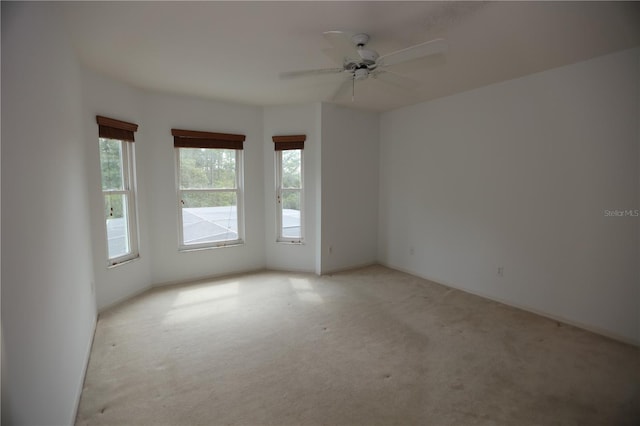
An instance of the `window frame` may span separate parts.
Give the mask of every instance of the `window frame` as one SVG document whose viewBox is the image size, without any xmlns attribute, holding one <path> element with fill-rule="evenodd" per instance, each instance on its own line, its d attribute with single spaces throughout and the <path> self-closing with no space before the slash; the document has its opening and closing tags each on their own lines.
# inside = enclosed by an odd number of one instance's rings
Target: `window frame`
<svg viewBox="0 0 640 426">
<path fill-rule="evenodd" d="M 275 179 L 276 213 L 276 242 L 290 244 L 304 244 L 305 238 L 305 214 L 304 203 L 305 199 L 304 192 L 304 142 L 306 139 L 306 135 L 292 135 L 290 136 L 274 136 L 273 140 L 275 144 Z M 283 205 L 282 200 L 284 192 L 290 192 L 293 191 L 298 192 L 300 199 L 300 237 L 288 237 L 284 235 L 283 218 Z M 300 150 L 300 186 L 297 188 L 283 188 L 283 152 L 288 150 Z"/>
<path fill-rule="evenodd" d="M 119 142 L 122 155 L 122 189 L 116 190 L 106 189 L 102 189 L 102 196 L 103 211 L 106 211 L 107 205 L 106 199 L 108 195 L 124 195 L 126 206 L 126 235 L 129 241 L 129 252 L 123 255 L 114 257 L 110 257 L 109 250 L 109 235 L 107 227 L 107 216 L 104 217 L 104 230 L 107 258 L 107 267 L 113 267 L 140 257 L 137 215 L 136 190 L 135 150 L 133 141 L 129 141 L 117 138 L 99 137 L 99 141 L 102 139 L 110 140 Z M 100 186 L 102 187 L 102 169 L 100 170 L 101 182 Z"/>
<path fill-rule="evenodd" d="M 201 250 L 225 247 L 243 245 L 244 240 L 244 168 L 243 149 L 225 148 L 208 148 L 184 147 L 174 146 L 176 178 L 177 197 L 178 217 L 178 251 L 188 251 Z M 229 240 L 189 244 L 185 244 L 184 239 L 183 206 L 183 193 L 188 192 L 194 193 L 201 192 L 207 193 L 236 192 L 237 237 L 235 240 Z M 218 149 L 233 150 L 235 153 L 235 182 L 236 188 L 209 188 L 181 189 L 181 176 L 180 149 Z"/>
<path fill-rule="evenodd" d="M 140 257 L 139 237 L 138 214 L 136 198 L 137 197 L 135 155 L 134 143 L 135 139 L 135 132 L 139 129 L 137 124 L 102 116 L 96 114 L 96 121 L 98 125 L 98 156 L 100 175 L 100 188 L 102 200 L 102 218 L 104 226 L 105 244 L 107 263 L 107 267 L 113 267 L 136 259 Z M 125 196 L 126 212 L 126 233 L 129 243 L 129 251 L 123 255 L 110 257 L 109 250 L 109 236 L 106 212 L 108 195 L 121 195 Z M 118 141 L 120 145 L 121 156 L 122 189 L 104 189 L 102 185 L 102 153 L 100 146 L 100 139 Z"/>
</svg>

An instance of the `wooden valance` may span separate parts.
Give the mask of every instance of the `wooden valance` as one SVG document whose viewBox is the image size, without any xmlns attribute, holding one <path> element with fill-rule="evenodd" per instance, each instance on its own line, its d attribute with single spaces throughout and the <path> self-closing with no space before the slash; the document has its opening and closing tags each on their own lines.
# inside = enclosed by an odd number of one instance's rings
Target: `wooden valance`
<svg viewBox="0 0 640 426">
<path fill-rule="evenodd" d="M 99 126 L 99 137 L 113 139 L 128 141 L 134 142 L 134 134 L 138 128 L 139 125 L 98 115 L 96 119 Z"/>
<path fill-rule="evenodd" d="M 306 139 L 306 135 L 284 135 L 282 136 L 273 136 L 274 147 L 276 151 L 300 149 L 304 149 L 304 143 Z"/>
<path fill-rule="evenodd" d="M 212 148 L 231 149 L 242 150 L 244 141 L 246 137 L 245 135 L 195 131 L 179 129 L 170 129 L 174 138 L 174 147 L 185 148 Z"/>
</svg>

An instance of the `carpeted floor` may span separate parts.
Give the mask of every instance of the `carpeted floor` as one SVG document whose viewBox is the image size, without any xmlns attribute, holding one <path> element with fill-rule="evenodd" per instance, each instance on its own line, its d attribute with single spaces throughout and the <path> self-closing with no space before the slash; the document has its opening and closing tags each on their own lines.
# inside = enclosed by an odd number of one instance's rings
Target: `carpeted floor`
<svg viewBox="0 0 640 426">
<path fill-rule="evenodd" d="M 100 314 L 76 424 L 147 425 L 481 425 L 587 425 L 640 424 L 640 350 L 591 333 L 380 266 L 374 266 L 324 277 L 294 273 L 264 272 L 153 290 Z"/>
</svg>

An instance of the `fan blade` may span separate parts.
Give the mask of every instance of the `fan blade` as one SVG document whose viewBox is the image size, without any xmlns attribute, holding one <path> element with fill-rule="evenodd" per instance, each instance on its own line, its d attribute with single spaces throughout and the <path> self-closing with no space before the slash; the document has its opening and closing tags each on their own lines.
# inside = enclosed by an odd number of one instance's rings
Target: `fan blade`
<svg viewBox="0 0 640 426">
<path fill-rule="evenodd" d="M 328 69 L 323 69 L 303 70 L 299 71 L 283 72 L 279 74 L 280 79 L 287 79 L 303 77 L 316 75 L 331 74 L 335 74 L 343 72 L 345 70 L 342 68 L 326 68 Z"/>
<path fill-rule="evenodd" d="M 336 50 L 335 54 L 343 57 L 347 57 L 354 60 L 359 60 L 360 57 L 358 53 L 355 45 L 351 39 L 351 35 L 340 31 L 330 31 L 323 33 L 325 40 Z"/>
<path fill-rule="evenodd" d="M 338 100 L 341 98 L 345 97 L 348 93 L 352 91 L 352 86 L 354 82 L 352 77 L 345 80 L 341 84 L 335 92 L 331 98 L 331 100 Z"/>
<path fill-rule="evenodd" d="M 435 39 L 433 40 L 416 45 L 381 56 L 377 62 L 379 66 L 388 66 L 428 56 L 434 54 L 446 52 L 448 46 L 444 39 Z"/>
<path fill-rule="evenodd" d="M 373 78 L 392 85 L 405 89 L 409 90 L 417 88 L 421 84 L 414 80 L 396 73 L 386 70 L 381 71 L 377 71 L 372 74 Z"/>
</svg>

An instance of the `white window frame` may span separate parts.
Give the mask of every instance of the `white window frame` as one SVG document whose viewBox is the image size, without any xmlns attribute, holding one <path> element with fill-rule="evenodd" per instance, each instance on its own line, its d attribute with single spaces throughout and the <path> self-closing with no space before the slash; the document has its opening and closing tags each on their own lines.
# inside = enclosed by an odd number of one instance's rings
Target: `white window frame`
<svg viewBox="0 0 640 426">
<path fill-rule="evenodd" d="M 230 148 L 197 148 L 175 147 L 176 180 L 178 215 L 178 247 L 179 251 L 188 251 L 244 245 L 244 187 L 243 149 L 235 149 L 236 183 L 236 188 L 186 189 L 181 189 L 180 173 L 180 149 L 232 149 Z M 225 192 L 236 192 L 236 206 L 238 233 L 238 238 L 234 240 L 230 240 L 192 244 L 184 244 L 183 216 L 182 213 L 183 195 L 186 192 L 204 192 L 208 193 Z"/>
<path fill-rule="evenodd" d="M 136 189 L 135 157 L 134 146 L 134 142 L 119 139 L 109 138 L 100 138 L 119 142 L 121 146 L 122 160 L 122 177 L 123 189 L 119 190 L 102 190 L 103 206 L 103 212 L 107 207 L 106 198 L 107 195 L 125 195 L 126 209 L 127 236 L 129 240 L 129 253 L 119 256 L 113 258 L 109 257 L 109 246 L 108 241 L 109 237 L 107 227 L 106 216 L 104 219 L 104 228 L 108 266 L 110 267 L 139 258 L 138 233 L 137 218 Z M 101 176 L 101 188 L 102 186 L 102 174 Z"/>
<path fill-rule="evenodd" d="M 275 156 L 276 182 L 276 210 L 277 242 L 285 243 L 304 244 L 304 229 L 305 231 L 304 221 L 304 149 L 300 148 L 300 188 L 283 188 L 282 183 L 282 176 L 283 172 L 282 161 L 283 150 L 275 150 Z M 287 237 L 283 235 L 283 212 L 282 195 L 283 191 L 297 191 L 300 195 L 300 237 Z"/>
</svg>

